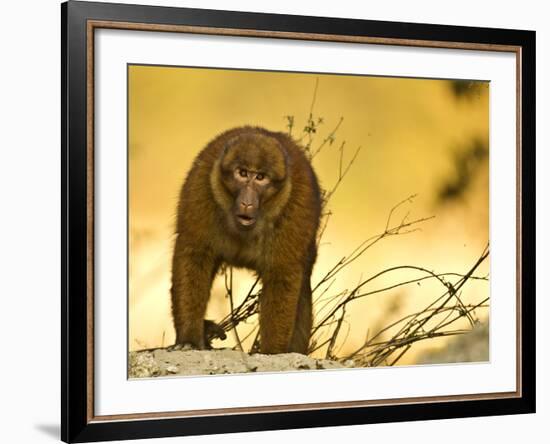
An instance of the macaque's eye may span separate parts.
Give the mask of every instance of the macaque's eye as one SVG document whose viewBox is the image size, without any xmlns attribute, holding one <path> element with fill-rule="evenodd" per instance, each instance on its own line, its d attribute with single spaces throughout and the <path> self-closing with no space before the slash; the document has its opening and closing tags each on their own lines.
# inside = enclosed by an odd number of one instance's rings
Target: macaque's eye
<svg viewBox="0 0 550 444">
<path fill-rule="evenodd" d="M 248 177 L 248 173 L 246 169 L 242 169 L 242 168 L 238 170 L 238 172 L 239 176 L 243 178 L 247 178 Z"/>
<path fill-rule="evenodd" d="M 255 176 L 256 181 L 261 182 L 266 180 L 267 179 L 265 175 L 266 174 L 260 173 L 256 174 L 256 178 Z"/>
</svg>

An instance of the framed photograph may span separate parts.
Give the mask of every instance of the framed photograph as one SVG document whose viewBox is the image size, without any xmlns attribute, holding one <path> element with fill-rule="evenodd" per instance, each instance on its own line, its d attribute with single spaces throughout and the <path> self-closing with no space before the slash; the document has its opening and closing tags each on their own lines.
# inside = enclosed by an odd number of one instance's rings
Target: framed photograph
<svg viewBox="0 0 550 444">
<path fill-rule="evenodd" d="M 527 31 L 69 1 L 62 5 L 62 440 L 83 442 L 535 412 L 535 32 Z"/>
</svg>

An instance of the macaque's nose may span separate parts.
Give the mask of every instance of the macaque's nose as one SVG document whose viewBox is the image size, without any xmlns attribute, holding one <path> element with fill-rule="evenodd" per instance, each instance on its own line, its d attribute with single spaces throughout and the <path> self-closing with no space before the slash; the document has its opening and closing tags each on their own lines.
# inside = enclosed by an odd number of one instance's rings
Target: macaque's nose
<svg viewBox="0 0 550 444">
<path fill-rule="evenodd" d="M 252 212 L 254 208 L 254 204 L 241 201 L 240 206 L 241 212 L 242 210 L 245 214 L 249 212 Z"/>
<path fill-rule="evenodd" d="M 258 209 L 259 205 L 259 201 L 257 192 L 252 187 L 248 186 L 241 190 L 237 199 L 238 205 L 238 211 L 244 215 L 254 217 Z"/>
</svg>

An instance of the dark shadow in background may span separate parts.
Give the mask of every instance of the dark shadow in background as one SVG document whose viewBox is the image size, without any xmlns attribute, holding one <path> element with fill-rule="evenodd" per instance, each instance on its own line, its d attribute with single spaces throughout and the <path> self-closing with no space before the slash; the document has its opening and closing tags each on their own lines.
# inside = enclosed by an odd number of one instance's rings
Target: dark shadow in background
<svg viewBox="0 0 550 444">
<path fill-rule="evenodd" d="M 479 98 L 483 92 L 484 88 L 487 88 L 488 84 L 487 82 L 476 81 L 468 80 L 451 80 L 450 83 L 450 88 L 456 100 L 464 99 L 468 99 Z"/>
<path fill-rule="evenodd" d="M 473 136 L 467 143 L 450 149 L 454 151 L 453 158 L 453 171 L 451 175 L 442 179 L 435 196 L 435 205 L 440 205 L 456 203 L 462 201 L 478 175 L 485 169 L 486 169 L 489 155 L 489 142 L 488 137 Z M 461 102 L 467 102 L 476 99 L 480 99 L 482 95 L 488 94 L 489 88 L 489 83 L 481 81 L 461 80 L 453 80 L 448 83 L 450 92 L 456 101 L 457 105 Z"/>
<path fill-rule="evenodd" d="M 49 436 L 53 438 L 57 441 L 61 440 L 60 439 L 60 425 L 58 424 L 35 424 L 35 429 L 38 430 L 44 434 Z"/>
<path fill-rule="evenodd" d="M 462 199 L 482 169 L 486 167 L 486 163 L 488 159 L 489 149 L 487 142 L 478 138 L 473 138 L 465 147 L 461 147 L 455 152 L 453 164 L 454 174 L 447 180 L 442 183 L 436 195 L 436 203 L 439 205 Z"/>
</svg>

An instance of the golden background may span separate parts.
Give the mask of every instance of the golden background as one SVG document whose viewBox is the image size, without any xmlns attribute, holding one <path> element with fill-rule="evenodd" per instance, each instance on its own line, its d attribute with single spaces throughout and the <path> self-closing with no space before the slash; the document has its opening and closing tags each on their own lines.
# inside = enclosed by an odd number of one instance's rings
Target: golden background
<svg viewBox="0 0 550 444">
<path fill-rule="evenodd" d="M 436 216 L 420 225 L 421 231 L 382 240 L 341 273 L 331 288 L 333 293 L 352 287 L 362 279 L 395 265 L 415 265 L 439 272 L 466 273 L 488 243 L 489 215 L 488 158 L 468 156 L 476 142 L 488 149 L 489 125 L 489 84 L 484 82 L 454 82 L 441 80 L 166 67 L 131 65 L 129 72 L 129 350 L 169 345 L 175 340 L 170 314 L 170 265 L 178 192 L 194 157 L 216 135 L 234 126 L 257 125 L 271 130 L 288 131 L 286 115 L 295 116 L 293 135 L 299 135 L 306 124 L 316 88 L 313 115 L 322 118 L 314 147 L 326 137 L 343 116 L 343 121 L 336 134 L 337 140 L 314 159 L 313 165 L 322 187 L 329 190 L 337 180 L 340 142 L 345 141 L 344 161 L 349 160 L 357 148 L 361 149 L 349 172 L 333 196 L 328 207 L 333 214 L 323 237 L 312 279 L 313 284 L 343 256 L 349 254 L 360 242 L 384 230 L 390 208 L 409 196 L 417 193 L 416 198 L 399 209 L 396 219 L 401 219 L 410 211 L 409 219 Z M 376 294 L 353 303 L 346 318 L 349 331 L 343 351 L 359 346 L 365 337 L 402 316 L 426 305 L 442 293 L 436 284 L 423 283 Z M 222 280 L 216 279 L 206 317 L 217 321 L 230 311 Z M 488 295 L 489 284 L 472 282 L 465 287 L 462 297 L 465 303 L 479 301 Z M 446 338 L 417 343 L 399 364 L 411 364 L 424 349 L 444 347 Z M 238 302 L 252 280 L 251 272 L 239 271 L 234 282 Z M 407 280 L 412 273 L 398 272 L 376 280 L 371 289 Z M 233 334 L 226 341 L 213 343 L 218 347 L 235 345 Z M 481 321 L 488 317 L 488 309 L 475 311 Z M 454 195 L 441 191 L 457 184 Z M 482 274 L 489 271 L 487 262 L 478 272 Z"/>
</svg>

